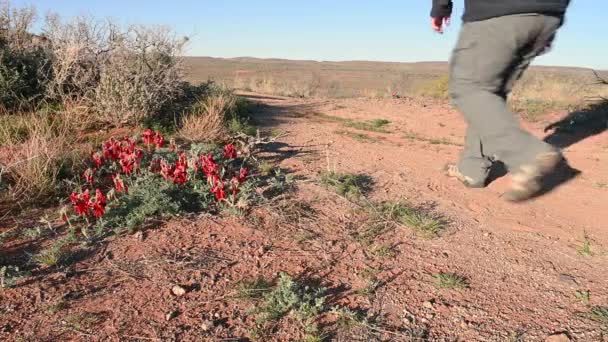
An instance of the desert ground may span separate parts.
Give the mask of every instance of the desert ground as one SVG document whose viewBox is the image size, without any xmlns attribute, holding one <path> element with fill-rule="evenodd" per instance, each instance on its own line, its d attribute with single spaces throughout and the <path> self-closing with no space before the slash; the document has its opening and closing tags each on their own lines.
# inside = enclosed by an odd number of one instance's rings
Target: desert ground
<svg viewBox="0 0 608 342">
<path fill-rule="evenodd" d="M 26 260 L 48 246 L 63 227 L 59 220 L 47 223 L 54 228 L 46 233 L 7 239 L 0 248 L 4 264 L 19 265 L 29 271 L 0 292 L 0 338 L 8 341 L 608 341 L 608 116 L 605 101 L 588 107 L 604 90 L 584 88 L 596 78 L 588 69 L 534 68 L 516 95 L 523 125 L 537 136 L 563 149 L 567 162 L 547 183 L 547 192 L 528 202 L 513 205 L 500 198 L 509 185 L 509 175 L 497 165 L 495 179 L 486 189 L 468 189 L 443 174 L 444 164 L 458 160 L 466 127 L 460 113 L 452 108 L 434 82 L 445 75 L 445 64 L 330 63 L 194 58 L 188 60 L 188 78 L 192 83 L 212 79 L 236 88 L 236 95 L 249 103 L 251 123 L 266 139 L 258 147 L 256 176 L 274 183 L 256 189 L 266 200 L 240 213 L 188 214 L 156 222 L 137 232 L 113 235 L 93 244 L 77 246 L 64 266 L 31 265 Z M 2 231 L 34 229 L 42 213 L 27 209 L 2 216 Z"/>
</svg>

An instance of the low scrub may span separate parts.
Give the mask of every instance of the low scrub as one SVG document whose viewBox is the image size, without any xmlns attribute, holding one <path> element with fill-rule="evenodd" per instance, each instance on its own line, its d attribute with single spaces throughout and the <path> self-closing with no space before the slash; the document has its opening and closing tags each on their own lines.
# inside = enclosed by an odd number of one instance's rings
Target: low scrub
<svg viewBox="0 0 608 342">
<path fill-rule="evenodd" d="M 101 149 L 92 152 L 90 161 L 86 162 L 88 167 L 82 176 L 82 182 L 68 198 L 74 211 L 64 207 L 62 215 L 70 227 L 79 229 L 85 238 L 91 238 L 90 229 L 95 229 L 95 235 L 103 235 L 109 228 L 119 233 L 125 229 L 131 232 L 162 219 L 190 212 L 214 212 L 223 207 L 238 208 L 246 208 L 251 191 L 247 168 L 233 145 L 227 145 L 222 149 L 204 151 L 204 146 L 192 145 L 189 150 L 179 150 L 174 142 L 165 142 L 163 134 L 146 129 L 138 140 L 126 137 L 120 139 L 112 138 L 104 142 Z"/>
</svg>

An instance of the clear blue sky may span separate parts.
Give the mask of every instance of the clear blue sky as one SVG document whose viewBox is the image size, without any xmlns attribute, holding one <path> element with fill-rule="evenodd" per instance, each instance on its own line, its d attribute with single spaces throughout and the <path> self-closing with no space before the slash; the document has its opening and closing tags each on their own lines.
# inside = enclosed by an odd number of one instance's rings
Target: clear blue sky
<svg viewBox="0 0 608 342">
<path fill-rule="evenodd" d="M 431 33 L 429 26 L 429 13 L 431 0 L 174 0 L 170 1 L 136 0 L 12 0 L 13 5 L 35 5 L 42 15 L 48 11 L 54 11 L 65 17 L 82 14 L 91 14 L 98 17 L 111 17 L 122 23 L 162 24 L 172 27 L 180 34 L 193 36 L 187 55 L 226 57 L 248 56 L 299 59 L 328 60 L 433 61 L 446 60 L 457 36 L 464 0 L 455 0 L 456 5 L 454 23 L 444 36 Z M 573 0 L 567 23 L 560 33 L 556 46 L 551 54 L 539 59 L 537 64 L 575 66 L 608 69 L 608 42 L 603 24 L 608 12 L 608 0 Z"/>
</svg>

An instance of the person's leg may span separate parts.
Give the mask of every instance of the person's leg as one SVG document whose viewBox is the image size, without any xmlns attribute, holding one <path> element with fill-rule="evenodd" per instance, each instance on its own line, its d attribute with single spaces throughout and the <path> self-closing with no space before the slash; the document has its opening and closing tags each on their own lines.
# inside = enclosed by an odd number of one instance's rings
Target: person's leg
<svg viewBox="0 0 608 342">
<path fill-rule="evenodd" d="M 448 167 L 448 174 L 453 177 L 457 178 L 467 186 L 474 188 L 480 188 L 485 187 L 488 176 L 493 162 L 487 157 L 483 155 L 483 149 L 480 138 L 470 124 L 467 129 L 464 148 L 459 161 L 455 168 L 453 167 Z"/>
<path fill-rule="evenodd" d="M 458 43 L 452 56 L 450 94 L 453 103 L 464 115 L 472 130 L 479 135 L 482 156 L 502 161 L 511 172 L 519 172 L 522 167 L 535 163 L 537 156 L 556 152 L 551 146 L 541 141 L 529 133 L 521 129 L 515 115 L 507 109 L 506 98 L 512 85 L 539 52 L 543 35 L 548 37 L 556 31 L 559 26 L 559 19 L 538 15 L 515 15 L 464 24 Z"/>
</svg>

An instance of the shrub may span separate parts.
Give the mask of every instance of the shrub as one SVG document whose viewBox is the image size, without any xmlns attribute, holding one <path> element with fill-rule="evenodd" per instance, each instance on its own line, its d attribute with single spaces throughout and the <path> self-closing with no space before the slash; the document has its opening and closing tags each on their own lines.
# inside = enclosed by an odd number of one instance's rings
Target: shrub
<svg viewBox="0 0 608 342">
<path fill-rule="evenodd" d="M 254 311 L 259 314 L 256 320 L 260 323 L 264 323 L 271 320 L 277 320 L 293 312 L 302 320 L 309 320 L 313 319 L 325 309 L 325 294 L 326 290 L 322 288 L 315 289 L 308 286 L 304 286 L 298 283 L 291 277 L 284 273 L 280 273 L 277 285 L 273 290 L 264 296 L 264 303 Z"/>
<path fill-rule="evenodd" d="M 65 102 L 73 102 L 82 103 L 90 108 L 92 112 L 97 114 L 95 121 L 118 124 L 139 122 L 147 117 L 158 114 L 165 104 L 178 97 L 182 87 L 181 59 L 179 57 L 187 40 L 174 38 L 170 31 L 161 27 L 130 26 L 123 29 L 111 22 L 101 23 L 90 18 L 78 17 L 66 23 L 54 14 L 47 18 L 45 32 L 52 42 L 50 53 L 53 76 L 49 83 L 48 98 Z"/>
<path fill-rule="evenodd" d="M 37 37 L 32 35 L 28 32 L 35 21 L 36 13 L 35 8 L 11 8 L 8 2 L 0 2 L 0 106 L 11 111 L 23 107 L 30 107 L 44 98 L 49 69 L 47 66 L 48 60 L 42 45 L 38 42 Z"/>
<path fill-rule="evenodd" d="M 443 100 L 447 100 L 449 97 L 449 76 L 442 76 L 426 83 L 421 87 L 420 92 L 423 96 L 433 97 L 432 98 Z"/>
</svg>

